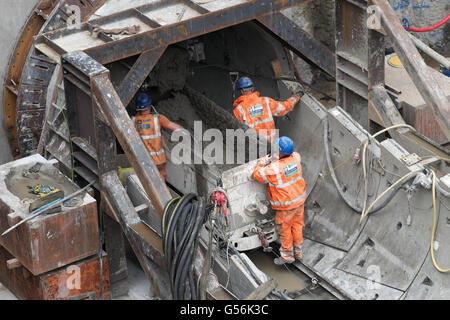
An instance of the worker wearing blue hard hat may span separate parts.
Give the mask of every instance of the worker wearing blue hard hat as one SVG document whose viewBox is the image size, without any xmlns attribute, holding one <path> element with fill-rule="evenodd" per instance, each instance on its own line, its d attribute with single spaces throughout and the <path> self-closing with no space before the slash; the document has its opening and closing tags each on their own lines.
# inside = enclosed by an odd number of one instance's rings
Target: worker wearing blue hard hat
<svg viewBox="0 0 450 320">
<path fill-rule="evenodd" d="M 237 87 L 240 91 L 241 95 L 233 104 L 235 108 L 233 112 L 236 118 L 255 130 L 261 135 L 265 136 L 272 142 L 276 134 L 274 118 L 283 116 L 290 112 L 299 101 L 304 92 L 299 92 L 299 94 L 293 94 L 290 98 L 283 102 L 279 102 L 269 97 L 261 97 L 259 92 L 255 90 L 253 81 L 247 77 L 243 77 L 238 80 Z"/>
<path fill-rule="evenodd" d="M 175 123 L 170 121 L 167 117 L 157 113 L 151 113 L 152 105 L 152 101 L 149 95 L 142 93 L 137 97 L 136 108 L 137 114 L 135 118 L 135 126 L 143 141 L 155 164 L 158 168 L 163 179 L 166 179 L 166 172 L 165 168 L 167 159 L 163 147 L 162 142 L 161 129 L 166 128 L 173 131 L 181 129 L 183 128 Z"/>
<path fill-rule="evenodd" d="M 275 140 L 275 144 L 278 148 L 279 154 L 279 158 L 272 161 L 270 156 L 260 159 L 253 173 L 253 178 L 258 181 L 267 185 L 269 198 L 272 209 L 276 211 L 275 221 L 276 227 L 276 231 L 281 241 L 280 257 L 275 259 L 274 263 L 278 265 L 286 263 L 291 263 L 302 258 L 302 250 L 304 219 L 304 203 L 306 199 L 306 184 L 302 175 L 301 158 L 300 154 L 294 151 L 294 145 L 292 140 L 286 136 Z"/>
</svg>

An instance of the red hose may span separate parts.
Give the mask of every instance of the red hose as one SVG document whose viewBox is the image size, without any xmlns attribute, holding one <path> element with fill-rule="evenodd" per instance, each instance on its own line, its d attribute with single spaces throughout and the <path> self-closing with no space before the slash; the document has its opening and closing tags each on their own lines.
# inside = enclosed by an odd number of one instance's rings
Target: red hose
<svg viewBox="0 0 450 320">
<path fill-rule="evenodd" d="M 426 32 L 431 31 L 440 27 L 450 20 L 450 13 L 447 17 L 442 20 L 434 25 L 424 28 L 420 28 L 410 27 L 404 26 L 408 31 L 417 32 Z"/>
</svg>

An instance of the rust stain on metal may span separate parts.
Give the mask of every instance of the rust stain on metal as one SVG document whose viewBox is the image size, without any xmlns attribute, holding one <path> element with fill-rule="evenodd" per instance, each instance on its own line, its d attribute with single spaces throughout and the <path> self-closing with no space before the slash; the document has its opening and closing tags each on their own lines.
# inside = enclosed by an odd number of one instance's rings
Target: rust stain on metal
<svg viewBox="0 0 450 320">
<path fill-rule="evenodd" d="M 18 156 L 18 141 L 16 123 L 16 111 L 17 93 L 21 79 L 22 73 L 27 56 L 33 42 L 33 38 L 40 30 L 44 23 L 44 19 L 35 13 L 31 17 L 28 21 L 17 43 L 10 60 L 9 67 L 5 81 L 4 88 L 3 106 L 4 118 L 4 126 L 7 130 L 6 133 L 13 156 Z"/>
<path fill-rule="evenodd" d="M 288 0 L 278 0 L 273 3 L 276 5 L 280 5 L 284 6 L 290 1 Z"/>
<path fill-rule="evenodd" d="M 51 12 L 55 7 L 59 0 L 43 0 L 37 7 L 37 9 L 42 11 L 45 14 L 50 14 Z"/>
<path fill-rule="evenodd" d="M 35 276 L 22 266 L 12 269 L 7 269 L 6 261 L 14 257 L 4 248 L 0 247 L 0 280 L 17 298 L 27 300 L 65 300 L 106 299 L 110 299 L 110 279 L 108 261 L 104 256 L 102 260 L 102 297 L 100 297 L 100 275 L 99 258 L 96 256 L 80 261 L 69 267 L 56 269 L 47 273 Z M 79 275 L 79 282 L 74 276 L 76 271 Z"/>
<path fill-rule="evenodd" d="M 185 25 L 181 25 L 177 27 L 177 30 L 182 34 L 185 36 L 188 36 L 188 31 Z"/>
<path fill-rule="evenodd" d="M 17 129 L 20 123 L 16 123 L 16 111 L 17 97 L 24 67 L 26 64 L 30 63 L 29 58 L 29 52 L 34 41 L 34 37 L 40 33 L 45 21 L 43 16 L 49 15 L 49 19 L 53 19 L 56 5 L 62 1 L 58 0 L 43 0 L 37 5 L 37 10 L 33 12 L 22 31 L 15 48 L 11 56 L 9 63 L 9 68 L 5 79 L 3 101 L 4 125 L 6 129 L 6 133 L 11 151 L 14 157 L 17 158 L 21 156 L 19 148 L 19 139 L 17 133 Z M 106 2 L 106 0 L 91 0 L 87 1 L 75 0 L 66 0 L 65 3 L 69 5 L 78 5 L 81 9 L 82 21 L 86 21 L 92 14 Z"/>
<path fill-rule="evenodd" d="M 20 226 L 14 231 L 0 239 L 0 245 L 8 249 L 33 275 L 37 275 L 47 272 L 97 253 L 99 246 L 97 210 L 95 201 L 89 204 L 61 213 L 47 216 L 43 219 L 36 221 L 31 221 Z M 11 226 L 8 220 L 9 206 L 2 203 L 0 210 L 0 230 L 4 231 Z M 69 240 L 69 244 L 65 242 Z"/>
</svg>

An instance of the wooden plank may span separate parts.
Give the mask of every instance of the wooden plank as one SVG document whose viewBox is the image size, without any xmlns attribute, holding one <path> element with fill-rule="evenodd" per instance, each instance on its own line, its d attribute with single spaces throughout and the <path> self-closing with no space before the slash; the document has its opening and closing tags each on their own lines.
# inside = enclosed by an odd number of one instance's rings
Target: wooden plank
<svg viewBox="0 0 450 320">
<path fill-rule="evenodd" d="M 30 204 L 29 208 L 29 212 L 31 212 L 45 205 L 64 197 L 64 192 L 63 190 L 59 190 L 59 191 L 49 194 L 34 201 Z M 61 209 L 61 206 L 59 206 L 59 209 Z"/>
</svg>

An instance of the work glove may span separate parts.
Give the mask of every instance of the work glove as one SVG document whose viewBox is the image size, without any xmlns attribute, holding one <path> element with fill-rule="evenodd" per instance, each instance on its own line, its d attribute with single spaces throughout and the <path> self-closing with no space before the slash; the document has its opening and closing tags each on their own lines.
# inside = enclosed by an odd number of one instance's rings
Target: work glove
<svg viewBox="0 0 450 320">
<path fill-rule="evenodd" d="M 299 96 L 301 98 L 305 93 L 304 89 L 299 89 L 295 94 Z"/>
<path fill-rule="evenodd" d="M 264 166 L 270 163 L 271 159 L 271 156 L 270 155 L 266 155 L 265 157 L 259 159 L 257 163 L 257 164 L 261 165 L 265 165 Z"/>
</svg>

